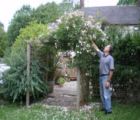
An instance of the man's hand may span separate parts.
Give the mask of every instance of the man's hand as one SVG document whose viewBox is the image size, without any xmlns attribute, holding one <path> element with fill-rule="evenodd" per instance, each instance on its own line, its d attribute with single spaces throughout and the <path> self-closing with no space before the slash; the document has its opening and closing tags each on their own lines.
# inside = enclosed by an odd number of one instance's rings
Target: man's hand
<svg viewBox="0 0 140 120">
<path fill-rule="evenodd" d="M 105 83 L 105 87 L 108 89 L 110 86 L 110 82 L 106 81 Z"/>
<path fill-rule="evenodd" d="M 93 48 L 98 52 L 99 51 L 100 51 L 97 45 L 92 41 L 91 40 Z"/>
<path fill-rule="evenodd" d="M 113 70 L 110 70 L 108 80 L 108 82 L 112 82 L 111 81 L 113 74 Z"/>
<path fill-rule="evenodd" d="M 110 83 L 113 75 L 113 71 L 112 70 L 109 72 L 109 76 L 108 79 L 105 83 L 105 87 L 108 89 L 110 87 Z"/>
</svg>

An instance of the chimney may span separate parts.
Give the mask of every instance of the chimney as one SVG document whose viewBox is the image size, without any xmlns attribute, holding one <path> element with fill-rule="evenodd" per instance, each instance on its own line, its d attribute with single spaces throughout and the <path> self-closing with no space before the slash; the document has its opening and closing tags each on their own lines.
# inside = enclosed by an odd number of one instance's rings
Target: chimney
<svg viewBox="0 0 140 120">
<path fill-rule="evenodd" d="M 140 0 L 137 1 L 137 6 L 139 6 L 140 8 Z"/>
<path fill-rule="evenodd" d="M 80 8 L 84 8 L 84 0 L 80 0 Z"/>
</svg>

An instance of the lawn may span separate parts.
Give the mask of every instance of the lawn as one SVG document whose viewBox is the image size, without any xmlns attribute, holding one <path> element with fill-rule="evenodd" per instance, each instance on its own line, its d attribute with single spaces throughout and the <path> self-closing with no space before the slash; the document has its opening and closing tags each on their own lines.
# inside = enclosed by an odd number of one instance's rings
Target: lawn
<svg viewBox="0 0 140 120">
<path fill-rule="evenodd" d="M 96 116 L 98 119 L 99 120 L 140 120 L 140 104 L 130 105 L 118 104 L 114 104 L 113 107 L 113 114 L 109 115 L 104 115 L 104 113 L 99 111 L 100 110 L 96 110 L 94 111 Z"/>
<path fill-rule="evenodd" d="M 79 110 L 81 111 L 76 110 L 72 110 L 66 111 L 68 110 L 63 108 L 57 107 L 51 107 L 38 104 L 34 105 L 33 105 L 29 108 L 19 106 L 15 105 L 1 105 L 0 108 L 0 120 L 140 120 L 140 105 L 130 105 L 114 104 L 113 107 L 113 114 L 111 115 L 104 115 L 104 113 L 96 109 L 91 111 L 87 111 Z"/>
</svg>

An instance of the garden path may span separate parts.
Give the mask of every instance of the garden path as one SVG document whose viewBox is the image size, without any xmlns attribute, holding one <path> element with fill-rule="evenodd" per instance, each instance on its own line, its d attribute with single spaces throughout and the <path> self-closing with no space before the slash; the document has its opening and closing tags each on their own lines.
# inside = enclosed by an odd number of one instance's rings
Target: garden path
<svg viewBox="0 0 140 120">
<path fill-rule="evenodd" d="M 48 97 L 42 101 L 44 104 L 56 106 L 69 107 L 76 107 L 77 97 L 77 81 L 69 81 L 71 82 L 67 82 L 62 86 L 64 87 L 61 87 L 57 85 L 54 86 L 54 92 L 52 94 L 48 95 Z"/>
</svg>

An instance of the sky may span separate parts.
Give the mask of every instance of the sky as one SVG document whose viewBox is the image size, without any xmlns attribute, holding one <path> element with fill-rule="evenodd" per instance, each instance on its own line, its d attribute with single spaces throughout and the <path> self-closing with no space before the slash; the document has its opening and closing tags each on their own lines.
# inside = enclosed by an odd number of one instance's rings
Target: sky
<svg viewBox="0 0 140 120">
<path fill-rule="evenodd" d="M 35 8 L 42 4 L 44 4 L 48 2 L 53 2 L 53 1 L 57 3 L 59 3 L 63 1 L 61 0 L 3 0 L 2 2 L 1 0 L 0 7 L 0 23 L 1 21 L 4 25 L 4 28 L 6 32 L 8 27 L 8 26 L 10 22 L 13 17 L 14 13 L 18 10 L 24 5 L 29 5 L 33 8 Z M 100 6 L 113 6 L 117 4 L 118 0 L 85 0 L 85 7 Z M 77 1 L 79 0 L 74 0 Z"/>
</svg>

